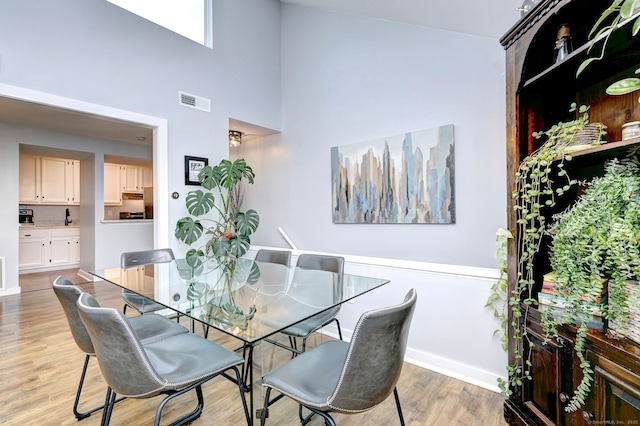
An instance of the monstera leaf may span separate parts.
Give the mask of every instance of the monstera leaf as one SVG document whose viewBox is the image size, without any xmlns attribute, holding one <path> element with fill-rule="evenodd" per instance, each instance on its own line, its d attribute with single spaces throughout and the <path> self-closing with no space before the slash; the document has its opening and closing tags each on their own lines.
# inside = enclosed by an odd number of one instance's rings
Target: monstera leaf
<svg viewBox="0 0 640 426">
<path fill-rule="evenodd" d="M 212 193 L 206 192 L 199 190 L 189 192 L 186 198 L 186 206 L 190 214 L 194 216 L 201 216 L 206 214 L 213 209 L 215 203 L 215 199 Z"/>
<path fill-rule="evenodd" d="M 256 231 L 259 225 L 259 217 L 256 211 L 252 209 L 250 209 L 245 212 L 240 212 L 236 215 L 235 220 L 235 226 L 238 233 L 245 235 L 249 235 Z"/>
<path fill-rule="evenodd" d="M 208 190 L 211 190 L 219 186 L 220 186 L 221 176 L 219 166 L 214 167 L 210 166 L 205 166 L 200 172 L 198 176 L 201 186 Z"/>
<path fill-rule="evenodd" d="M 253 261 L 239 261 L 235 268 L 234 277 L 238 283 L 256 284 L 260 277 L 260 269 L 257 263 Z"/>
<path fill-rule="evenodd" d="M 223 258 L 229 256 L 238 258 L 247 253 L 250 247 L 250 239 L 246 236 L 240 234 L 236 234 L 222 237 L 213 241 L 210 246 L 214 256 L 219 258 Z"/>
<path fill-rule="evenodd" d="M 199 221 L 194 219 L 190 217 L 186 217 L 181 219 L 177 222 L 175 231 L 174 233 L 175 237 L 189 245 L 193 244 L 195 242 L 203 235 L 204 229 L 202 225 Z"/>
<path fill-rule="evenodd" d="M 239 159 L 233 162 L 233 163 L 228 160 L 223 159 L 217 167 L 219 175 L 219 183 L 223 188 L 230 189 L 237 184 L 245 177 L 250 184 L 253 184 L 255 175 L 251 167 L 247 165 L 244 159 Z"/>
</svg>

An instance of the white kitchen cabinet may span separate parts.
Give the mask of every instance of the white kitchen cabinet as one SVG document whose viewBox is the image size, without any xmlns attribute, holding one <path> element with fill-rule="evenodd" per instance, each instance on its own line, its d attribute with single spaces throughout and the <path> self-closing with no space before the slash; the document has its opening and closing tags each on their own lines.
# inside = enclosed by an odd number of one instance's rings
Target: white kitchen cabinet
<svg viewBox="0 0 640 426">
<path fill-rule="evenodd" d="M 80 235 L 78 234 L 77 236 L 73 236 L 70 241 L 70 262 L 73 264 L 79 264 L 80 262 Z"/>
<path fill-rule="evenodd" d="M 141 193 L 144 187 L 149 187 L 153 186 L 152 168 L 147 167 L 128 165 L 121 165 L 121 180 L 122 192 L 128 192 Z"/>
<path fill-rule="evenodd" d="M 41 203 L 46 204 L 67 204 L 66 189 L 66 159 L 43 157 L 41 157 Z"/>
<path fill-rule="evenodd" d="M 67 203 L 80 204 L 80 161 L 76 160 L 66 160 L 65 170 L 66 184 L 65 182 L 66 192 Z"/>
<path fill-rule="evenodd" d="M 140 173 L 141 189 L 147 187 L 152 187 L 153 185 L 153 175 L 152 168 L 148 167 L 140 167 Z"/>
<path fill-rule="evenodd" d="M 19 203 L 24 204 L 48 204 L 52 205 L 79 204 L 80 182 L 79 170 L 80 162 L 76 160 L 70 160 L 58 158 L 21 155 L 19 161 Z"/>
<path fill-rule="evenodd" d="M 28 269 L 44 267 L 48 264 L 48 257 L 47 252 L 48 242 L 47 238 L 48 232 L 41 230 L 36 230 L 32 229 L 28 231 L 21 230 L 19 240 L 19 269 Z"/>
<path fill-rule="evenodd" d="M 19 242 L 19 270 L 51 269 L 58 267 L 73 266 L 78 265 L 80 261 L 80 232 L 79 228 L 53 228 L 37 229 L 32 228 L 28 229 L 20 229 Z"/>
<path fill-rule="evenodd" d="M 121 168 L 121 183 L 123 192 L 141 192 L 140 173 L 140 168 L 136 166 L 122 165 Z"/>
<path fill-rule="evenodd" d="M 122 205 L 121 173 L 121 166 L 117 164 L 104 163 L 104 204 L 109 205 Z"/>
<path fill-rule="evenodd" d="M 40 184 L 41 180 L 40 175 L 40 157 L 20 155 L 19 160 L 19 197 L 20 203 L 27 204 L 31 204 L 40 203 Z"/>
<path fill-rule="evenodd" d="M 49 261 L 51 266 L 56 265 L 65 265 L 70 263 L 70 237 L 66 236 L 52 236 L 50 240 L 50 257 Z"/>
</svg>

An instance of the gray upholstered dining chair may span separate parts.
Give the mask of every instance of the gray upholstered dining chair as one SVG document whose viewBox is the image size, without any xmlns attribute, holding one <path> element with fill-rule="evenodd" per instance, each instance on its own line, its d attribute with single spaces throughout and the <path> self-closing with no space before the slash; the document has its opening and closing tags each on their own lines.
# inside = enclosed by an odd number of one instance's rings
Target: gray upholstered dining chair
<svg viewBox="0 0 640 426">
<path fill-rule="evenodd" d="M 312 412 L 310 416 L 303 420 L 303 425 L 315 414 L 322 416 L 326 424 L 335 426 L 335 422 L 329 413 L 334 412 L 349 414 L 359 413 L 369 410 L 382 402 L 393 392 L 401 424 L 405 425 L 396 385 L 400 376 L 407 344 L 409 330 L 417 298 L 416 292 L 412 289 L 407 294 L 403 302 L 398 305 L 365 312 L 359 319 L 350 343 L 339 341 L 327 341 L 292 359 L 287 363 L 267 374 L 261 380 L 266 387 L 264 407 L 261 414 L 261 426 L 265 424 L 269 406 L 284 396 L 291 398 Z M 270 401 L 271 389 L 281 393 Z"/>
<path fill-rule="evenodd" d="M 309 335 L 332 322 L 335 322 L 338 330 L 340 340 L 343 340 L 340 324 L 337 318 L 340 309 L 340 305 L 315 315 L 311 318 L 283 330 L 282 333 L 289 336 L 290 348 L 294 355 L 302 353 L 306 350 L 306 342 Z M 302 269 L 326 271 L 335 273 L 333 287 L 333 299 L 342 298 L 343 284 L 344 258 L 337 256 L 310 254 L 300 254 L 296 263 L 296 267 Z M 297 270 L 293 278 L 293 284 L 300 280 L 304 280 L 302 272 Z M 302 344 L 301 349 L 298 349 L 297 342 L 298 337 L 302 339 Z"/>
<path fill-rule="evenodd" d="M 86 328 L 91 339 L 102 374 L 109 387 L 107 392 L 106 407 L 103 414 L 102 425 L 109 425 L 117 394 L 130 398 L 149 398 L 159 395 L 167 395 L 157 407 L 154 425 L 159 426 L 163 408 L 170 400 L 195 389 L 198 402 L 194 410 L 175 421 L 172 425 L 180 425 L 188 423 L 200 417 L 204 404 L 202 385 L 217 376 L 221 375 L 237 384 L 247 423 L 251 422 L 238 366 L 243 364 L 244 359 L 236 353 L 192 333 L 185 333 L 154 342 L 148 343 L 141 342 L 131 325 L 130 319 L 116 309 L 99 307 L 91 295 L 84 293 L 77 302 L 80 317 Z M 235 374 L 235 378 L 227 374 L 231 369 Z"/>
<path fill-rule="evenodd" d="M 95 355 L 95 351 L 87 331 L 79 316 L 76 304 L 77 300 L 85 291 L 71 282 L 66 276 L 58 276 L 53 283 L 53 289 L 63 308 L 73 338 L 79 349 L 86 354 L 85 359 L 76 394 L 73 410 L 75 417 L 80 420 L 105 407 L 99 406 L 83 412 L 78 411 L 84 381 L 90 358 Z M 142 342 L 150 342 L 163 339 L 167 337 L 189 332 L 186 328 L 159 315 L 136 316 L 130 320 L 131 325 Z"/>
<path fill-rule="evenodd" d="M 172 262 L 175 258 L 173 251 L 169 248 L 158 248 L 160 249 L 145 250 L 141 251 L 125 252 L 121 254 L 121 268 L 125 269 L 150 264 Z M 134 309 L 141 314 L 158 311 L 167 308 L 160 304 L 126 289 L 122 289 L 121 296 L 125 303 L 123 309 L 125 315 L 128 306 Z"/>
<path fill-rule="evenodd" d="M 291 250 L 281 250 L 263 249 L 259 249 L 256 253 L 254 260 L 261 262 L 275 263 L 285 265 L 289 265 L 291 257 Z"/>
</svg>

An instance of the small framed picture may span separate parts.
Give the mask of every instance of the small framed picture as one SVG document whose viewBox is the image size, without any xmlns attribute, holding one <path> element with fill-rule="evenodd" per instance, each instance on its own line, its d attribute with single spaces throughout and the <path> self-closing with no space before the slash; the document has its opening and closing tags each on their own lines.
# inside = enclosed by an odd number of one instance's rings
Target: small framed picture
<svg viewBox="0 0 640 426">
<path fill-rule="evenodd" d="M 200 185 L 198 175 L 202 169 L 204 167 L 208 165 L 208 159 L 206 158 L 189 156 L 185 156 L 185 185 Z"/>
</svg>

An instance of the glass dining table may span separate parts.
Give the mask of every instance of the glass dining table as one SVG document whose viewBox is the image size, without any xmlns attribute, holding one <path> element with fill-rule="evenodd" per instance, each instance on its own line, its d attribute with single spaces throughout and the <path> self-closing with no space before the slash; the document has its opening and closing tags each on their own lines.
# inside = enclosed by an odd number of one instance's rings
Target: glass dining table
<svg viewBox="0 0 640 426">
<path fill-rule="evenodd" d="M 290 359 L 293 353 L 281 349 L 290 345 L 285 329 L 300 323 L 313 329 L 320 327 L 320 313 L 336 309 L 342 304 L 388 283 L 385 279 L 306 269 L 278 264 L 253 261 L 249 259 L 239 259 L 230 264 L 221 265 L 213 260 L 204 261 L 196 267 L 190 265 L 186 259 L 177 259 L 172 262 L 142 265 L 124 269 L 119 267 L 96 270 L 89 273 L 100 279 L 118 286 L 127 291 L 140 295 L 143 303 L 159 304 L 166 308 L 166 312 L 190 318 L 192 331 L 196 323 L 201 323 L 210 336 L 212 331 L 223 333 L 238 340 L 238 346 L 233 349 L 243 352 L 245 363 L 242 373 L 245 391 L 249 393 L 249 407 L 254 419 L 259 420 L 260 410 L 254 410 L 254 399 L 261 405 L 262 389 L 260 377 Z"/>
</svg>

